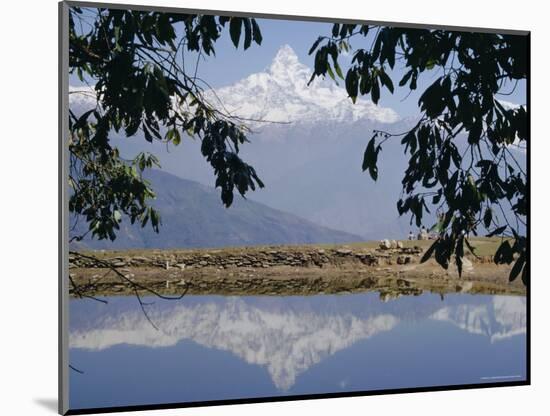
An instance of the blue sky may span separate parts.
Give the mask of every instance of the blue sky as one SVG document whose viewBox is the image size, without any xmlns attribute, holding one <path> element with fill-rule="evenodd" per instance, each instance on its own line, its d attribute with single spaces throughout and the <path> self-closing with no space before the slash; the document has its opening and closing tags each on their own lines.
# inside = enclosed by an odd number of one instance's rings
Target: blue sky
<svg viewBox="0 0 550 416">
<path fill-rule="evenodd" d="M 278 49 L 283 45 L 288 44 L 293 48 L 301 62 L 312 68 L 314 60 L 314 54 L 310 56 L 307 54 L 311 46 L 319 35 L 329 35 L 333 24 L 315 22 L 293 21 L 273 19 L 257 19 L 263 35 L 263 41 L 261 46 L 254 44 L 245 52 L 242 47 L 236 49 L 230 39 L 227 26 L 221 37 L 216 44 L 216 56 L 207 57 L 199 63 L 199 76 L 209 83 L 213 88 L 229 85 L 253 73 L 262 71 L 269 66 Z M 442 74 L 436 70 L 427 71 L 419 78 L 417 90 L 410 93 L 406 86 L 400 89 L 397 85 L 404 72 L 397 61 L 392 77 L 396 88 L 393 95 L 384 88 L 378 105 L 393 108 L 401 117 L 413 117 L 419 114 L 417 101 L 420 95 L 431 83 Z M 526 104 L 525 87 L 525 82 L 518 84 L 513 94 L 499 96 L 503 100 L 517 104 Z M 367 40 L 361 36 L 351 40 L 352 47 L 356 48 L 365 47 Z M 339 61 L 344 71 L 351 61 L 351 56 L 341 56 Z M 186 61 L 194 65 L 196 54 L 189 52 Z M 78 85 L 79 81 L 75 77 L 71 77 L 71 85 Z M 503 92 L 508 92 L 512 90 L 512 84 L 505 87 Z M 190 64 L 187 69 L 192 69 Z"/>
</svg>

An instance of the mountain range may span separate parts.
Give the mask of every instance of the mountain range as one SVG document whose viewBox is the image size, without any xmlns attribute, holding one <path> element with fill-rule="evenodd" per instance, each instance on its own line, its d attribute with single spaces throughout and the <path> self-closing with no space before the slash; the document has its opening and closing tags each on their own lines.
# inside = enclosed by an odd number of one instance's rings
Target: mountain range
<svg viewBox="0 0 550 416">
<path fill-rule="evenodd" d="M 284 44 L 265 69 L 226 86 L 206 92 L 212 104 L 243 121 L 251 130 L 248 136 L 250 142 L 241 147 L 241 157 L 255 168 L 267 187 L 247 194 L 248 200 L 294 215 L 321 226 L 350 233 L 363 239 L 403 238 L 416 228 L 410 225 L 409 217 L 399 217 L 396 206 L 401 192 L 401 181 L 408 161 L 398 136 L 385 142 L 379 157 L 379 178 L 375 183 L 361 168 L 363 153 L 375 129 L 394 133 L 406 132 L 416 120 L 402 118 L 392 109 L 376 105 L 366 98 L 359 98 L 354 105 L 348 97 L 345 88 L 331 80 L 317 78 L 308 86 L 312 71 L 309 67 L 301 63 L 291 47 Z M 150 151 L 159 157 L 163 171 L 212 187 L 215 179 L 210 166 L 204 160 L 200 151 L 200 139 L 184 140 L 180 146 L 168 148 L 162 143 L 149 144 L 143 140 L 115 137 L 113 141 L 127 158 L 143 150 Z M 71 88 L 82 93 L 70 95 L 71 108 L 78 113 L 95 104 L 93 91 L 85 88 Z M 433 225 L 433 217 L 427 216 L 425 226 Z M 520 164 L 525 162 L 525 153 L 518 153 Z"/>
</svg>

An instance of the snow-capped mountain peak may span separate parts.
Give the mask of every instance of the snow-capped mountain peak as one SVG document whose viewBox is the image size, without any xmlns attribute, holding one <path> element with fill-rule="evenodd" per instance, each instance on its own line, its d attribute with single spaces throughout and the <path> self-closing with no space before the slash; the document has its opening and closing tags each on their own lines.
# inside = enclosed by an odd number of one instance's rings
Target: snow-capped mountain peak
<svg viewBox="0 0 550 416">
<path fill-rule="evenodd" d="M 312 71 L 309 67 L 300 62 L 294 50 L 288 45 L 283 45 L 278 51 L 270 65 L 263 72 L 255 73 L 229 86 L 215 90 L 215 94 L 230 114 L 256 122 L 256 126 L 261 126 L 262 122 L 307 122 L 354 122 L 361 119 L 384 123 L 395 123 L 399 118 L 396 112 L 389 108 L 380 107 L 365 99 L 358 99 L 355 105 L 350 100 L 344 87 L 336 85 L 332 80 L 325 80 L 317 78 L 308 86 Z"/>
<path fill-rule="evenodd" d="M 299 65 L 304 66 L 299 63 L 298 57 L 293 49 L 287 44 L 281 46 L 278 51 L 272 62 L 270 69 L 273 72 L 277 72 L 278 67 L 283 66 L 283 68 L 286 67 Z"/>
<path fill-rule="evenodd" d="M 288 45 L 283 45 L 278 51 L 267 71 L 268 74 L 276 80 L 282 83 L 290 82 L 296 85 L 302 85 L 308 81 L 311 74 L 311 72 L 307 66 L 300 63 L 298 57 L 292 48 Z"/>
</svg>

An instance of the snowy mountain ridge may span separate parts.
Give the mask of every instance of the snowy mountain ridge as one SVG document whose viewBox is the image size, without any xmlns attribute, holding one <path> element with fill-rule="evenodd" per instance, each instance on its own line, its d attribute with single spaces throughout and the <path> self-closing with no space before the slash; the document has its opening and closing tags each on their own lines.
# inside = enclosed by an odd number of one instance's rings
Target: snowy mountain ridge
<svg viewBox="0 0 550 416">
<path fill-rule="evenodd" d="M 359 99 L 353 104 L 344 88 L 331 80 L 316 79 L 308 86 L 313 70 L 301 63 L 293 49 L 288 45 L 283 45 L 278 51 L 271 64 L 265 71 L 253 74 L 229 86 L 220 88 L 211 93 L 215 100 L 219 100 L 230 114 L 249 120 L 283 123 L 306 122 L 353 122 L 364 119 L 381 123 L 393 123 L 399 120 L 397 113 L 391 109 L 378 106 L 366 99 Z"/>
</svg>

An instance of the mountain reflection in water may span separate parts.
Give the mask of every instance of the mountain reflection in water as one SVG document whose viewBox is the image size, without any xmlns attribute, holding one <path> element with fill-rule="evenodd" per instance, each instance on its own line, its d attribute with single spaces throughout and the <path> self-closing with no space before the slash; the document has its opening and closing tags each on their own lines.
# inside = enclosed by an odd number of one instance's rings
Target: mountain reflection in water
<svg viewBox="0 0 550 416">
<path fill-rule="evenodd" d="M 250 297 L 188 296 L 177 302 L 146 298 L 148 314 L 159 330 L 149 324 L 134 297 L 110 297 L 107 305 L 88 300 L 71 300 L 70 350 L 71 364 L 85 373 L 71 373 L 71 408 L 163 403 L 284 395 L 475 383 L 494 377 L 517 381 L 525 378 L 525 362 L 526 303 L 523 297 L 464 295 L 447 295 L 444 299 L 432 294 L 404 297 L 383 303 L 375 293 L 370 294 L 299 297 Z"/>
</svg>

